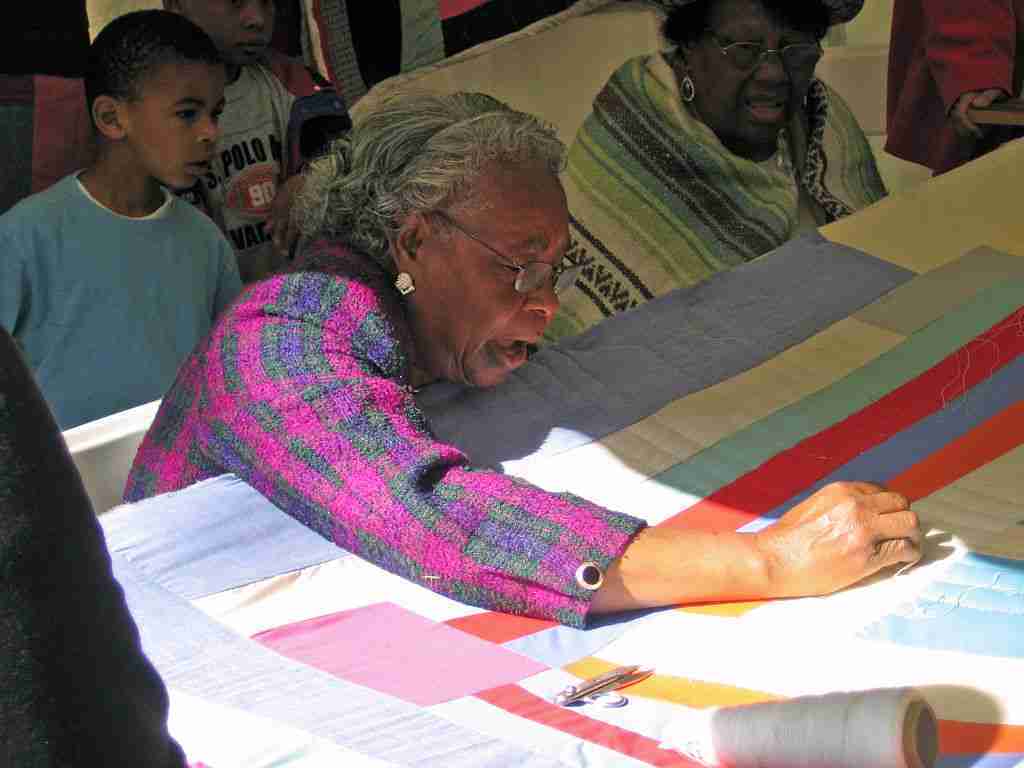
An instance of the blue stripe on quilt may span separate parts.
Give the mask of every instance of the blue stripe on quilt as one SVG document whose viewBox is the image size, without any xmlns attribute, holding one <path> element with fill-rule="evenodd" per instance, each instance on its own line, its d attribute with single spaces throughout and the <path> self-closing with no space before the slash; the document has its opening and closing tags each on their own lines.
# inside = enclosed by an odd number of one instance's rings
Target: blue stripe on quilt
<svg viewBox="0 0 1024 768">
<path fill-rule="evenodd" d="M 1024 658 L 1024 562 L 982 555 L 968 554 L 896 611 L 867 626 L 859 633 L 862 637 L 909 646 L 990 656 Z"/>
<path fill-rule="evenodd" d="M 194 485 L 177 492 L 161 495 L 115 509 L 99 518 L 111 552 L 120 554 L 158 584 L 183 598 L 194 599 L 345 556 L 346 552 L 282 512 L 252 488 L 232 475 L 224 475 Z"/>
<path fill-rule="evenodd" d="M 744 531 L 756 531 L 772 523 L 787 510 L 827 484 L 839 480 L 856 480 L 883 484 L 929 456 L 938 448 L 962 436 L 1020 400 L 1024 387 L 1024 357 L 1020 357 L 971 389 L 966 396 L 951 401 L 949 405 L 907 428 L 843 465 L 800 493 L 790 498 L 763 516 L 740 529 Z"/>
</svg>

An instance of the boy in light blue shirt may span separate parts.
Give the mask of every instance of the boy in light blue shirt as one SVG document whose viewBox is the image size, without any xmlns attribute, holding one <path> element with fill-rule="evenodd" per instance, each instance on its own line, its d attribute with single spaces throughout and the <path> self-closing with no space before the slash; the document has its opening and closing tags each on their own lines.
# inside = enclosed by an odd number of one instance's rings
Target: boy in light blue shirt
<svg viewBox="0 0 1024 768">
<path fill-rule="evenodd" d="M 0 320 L 22 349 L 62 430 L 163 396 L 179 365 L 241 288 L 236 260 L 231 246 L 209 218 L 168 191 L 190 187 L 210 169 L 223 102 L 225 68 L 214 44 L 200 28 L 178 14 L 155 10 L 131 13 L 114 20 L 99 34 L 90 49 L 86 82 L 87 99 L 99 146 L 96 160 L 89 167 L 26 199 L 0 217 Z"/>
</svg>

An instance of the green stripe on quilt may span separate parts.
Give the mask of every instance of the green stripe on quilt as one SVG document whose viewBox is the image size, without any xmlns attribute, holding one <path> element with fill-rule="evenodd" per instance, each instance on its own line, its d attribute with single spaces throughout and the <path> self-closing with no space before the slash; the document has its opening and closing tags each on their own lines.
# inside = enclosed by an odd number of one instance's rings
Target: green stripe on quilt
<svg viewBox="0 0 1024 768">
<path fill-rule="evenodd" d="M 902 343 L 828 387 L 798 401 L 735 433 L 654 477 L 657 482 L 699 496 L 707 496 L 754 469 L 775 455 L 856 412 L 924 372 L 1020 307 L 1024 296 L 1024 279 L 1000 284 L 980 292 L 970 301 L 956 308 L 915 333 Z"/>
</svg>

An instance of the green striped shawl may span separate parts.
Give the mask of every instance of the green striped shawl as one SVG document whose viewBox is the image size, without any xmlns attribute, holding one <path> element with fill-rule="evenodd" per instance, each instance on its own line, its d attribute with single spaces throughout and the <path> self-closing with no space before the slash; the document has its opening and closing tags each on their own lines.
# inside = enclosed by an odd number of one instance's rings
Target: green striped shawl
<svg viewBox="0 0 1024 768">
<path fill-rule="evenodd" d="M 796 234 L 800 214 L 797 178 L 831 222 L 886 195 L 867 139 L 843 99 L 819 80 L 813 80 L 807 98 L 808 130 L 803 168 L 795 173 L 787 128 L 780 136 L 776 162 L 756 163 L 729 152 L 705 124 L 694 118 L 682 102 L 671 66 L 661 53 L 632 59 L 617 70 L 594 101 L 594 107 L 576 136 L 563 178 L 569 203 L 574 244 L 570 254 L 586 265 L 575 289 L 563 296 L 562 309 L 546 332 L 550 340 L 581 331 L 608 316 L 676 288 L 692 284 L 772 250 Z"/>
</svg>

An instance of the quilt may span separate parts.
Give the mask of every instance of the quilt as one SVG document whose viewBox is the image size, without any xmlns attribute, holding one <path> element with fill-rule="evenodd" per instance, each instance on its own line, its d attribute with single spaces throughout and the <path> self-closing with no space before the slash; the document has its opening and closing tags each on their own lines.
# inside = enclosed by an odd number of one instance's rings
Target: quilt
<svg viewBox="0 0 1024 768">
<path fill-rule="evenodd" d="M 666 609 L 605 618 L 584 630 L 473 609 L 410 584 L 338 549 L 297 524 L 231 475 L 116 510 L 100 518 L 146 650 L 171 689 L 171 729 L 196 765 L 392 765 L 433 766 L 694 766 L 663 744 L 688 709 L 756 702 L 833 691 L 909 685 L 920 689 L 939 717 L 940 768 L 1017 766 L 1024 763 L 1024 308 L 1024 259 L 983 247 L 922 275 L 812 237 L 675 297 L 614 318 L 605 329 L 542 351 L 501 394 L 435 390 L 424 400 L 438 430 L 493 464 L 552 490 L 569 490 L 664 526 L 756 530 L 823 483 L 850 478 L 885 483 L 910 497 L 928 533 L 923 562 L 899 573 L 887 572 L 830 597 Z M 550 699 L 561 687 L 622 664 L 652 665 L 656 673 L 628 689 L 626 707 L 557 707 Z M 800 280 L 799 301 L 778 299 L 787 279 Z M 490 415 L 487 433 L 472 430 L 483 412 Z M 815 253 L 816 271 L 799 261 Z M 690 343 L 665 343 L 684 334 Z"/>
</svg>

